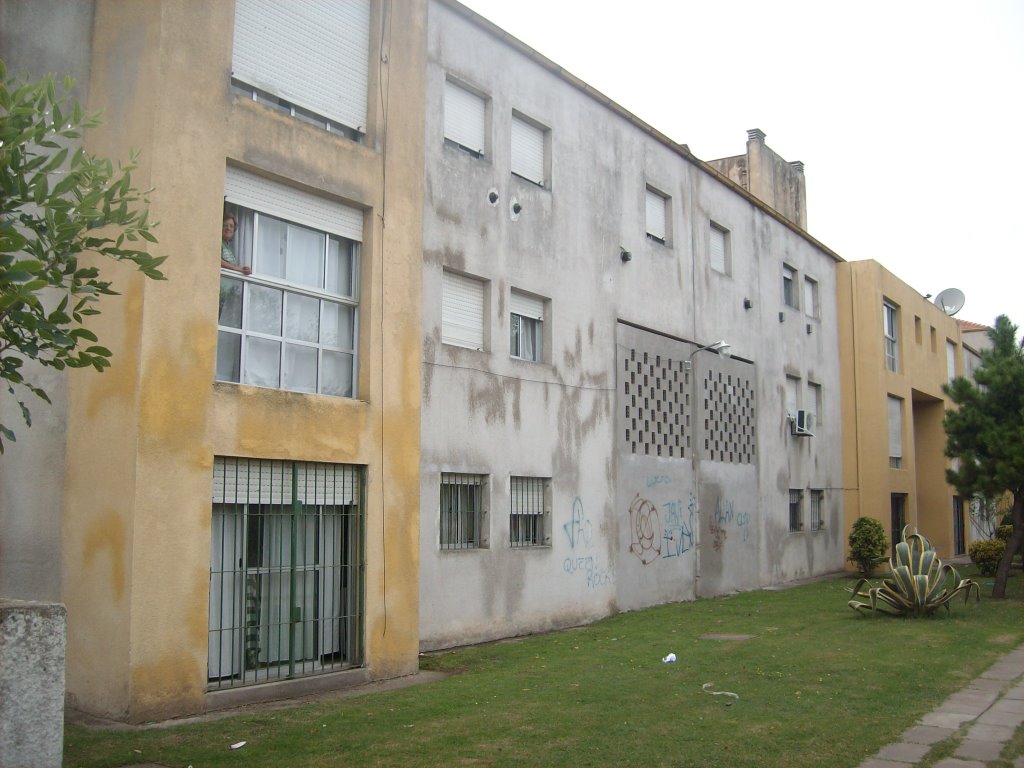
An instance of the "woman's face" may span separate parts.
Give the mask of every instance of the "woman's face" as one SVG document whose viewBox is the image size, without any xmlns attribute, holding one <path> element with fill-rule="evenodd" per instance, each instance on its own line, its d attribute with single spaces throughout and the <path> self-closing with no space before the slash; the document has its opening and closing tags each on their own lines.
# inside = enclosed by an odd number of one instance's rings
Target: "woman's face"
<svg viewBox="0 0 1024 768">
<path fill-rule="evenodd" d="M 236 224 L 234 218 L 225 218 L 223 222 L 222 239 L 226 241 L 232 240 L 235 232 Z"/>
</svg>

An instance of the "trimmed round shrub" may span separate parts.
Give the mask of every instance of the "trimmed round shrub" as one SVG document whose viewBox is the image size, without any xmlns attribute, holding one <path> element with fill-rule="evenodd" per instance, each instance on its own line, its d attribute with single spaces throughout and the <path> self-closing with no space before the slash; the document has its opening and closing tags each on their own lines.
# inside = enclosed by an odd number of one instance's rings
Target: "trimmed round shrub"
<svg viewBox="0 0 1024 768">
<path fill-rule="evenodd" d="M 889 543 L 882 524 L 876 519 L 864 516 L 857 519 L 854 523 L 848 538 L 850 554 L 848 559 L 856 565 L 864 577 L 870 577 L 876 564 L 884 561 L 889 548 Z"/>
<path fill-rule="evenodd" d="M 1006 549 L 1006 542 L 997 539 L 973 541 L 968 548 L 969 557 L 978 568 L 981 575 L 986 576 L 994 576 Z"/>
<path fill-rule="evenodd" d="M 1008 543 L 1012 534 L 1013 526 L 1004 524 L 996 528 L 995 537 L 996 539 L 1005 543 Z"/>
</svg>

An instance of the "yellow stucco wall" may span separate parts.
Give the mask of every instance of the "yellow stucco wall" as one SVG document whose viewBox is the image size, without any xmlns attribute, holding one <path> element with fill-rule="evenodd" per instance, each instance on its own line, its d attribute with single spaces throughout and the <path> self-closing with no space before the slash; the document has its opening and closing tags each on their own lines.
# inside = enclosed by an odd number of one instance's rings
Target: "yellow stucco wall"
<svg viewBox="0 0 1024 768">
<path fill-rule="evenodd" d="M 130 147 L 143 152 L 135 185 L 153 188 L 151 214 L 159 221 L 157 254 L 169 254 L 163 282 L 148 281 L 116 265 L 102 264 L 123 295 L 104 302 L 93 328 L 114 353 L 113 367 L 101 376 L 86 372 L 71 374 L 64 526 L 64 594 L 68 609 L 68 688 L 70 704 L 94 712 L 136 721 L 200 711 L 206 707 L 207 627 L 213 456 L 219 455 L 360 464 L 366 466 L 366 665 L 373 678 L 413 672 L 417 665 L 420 329 L 425 3 L 408 3 L 385 24 L 382 3 L 373 4 L 369 119 L 365 144 L 359 145 L 230 94 L 233 4 L 164 0 L 101 0 L 96 6 L 89 108 L 104 110 L 105 125 L 86 137 L 91 152 L 126 159 Z M 358 400 L 214 383 L 220 233 L 225 168 L 229 163 L 364 209 L 359 355 Z M 382 33 L 387 56 L 378 69 Z"/>
<path fill-rule="evenodd" d="M 947 379 L 947 339 L 957 344 L 957 374 L 962 373 L 962 348 L 958 323 L 873 259 L 837 264 L 837 279 L 840 328 L 844 466 L 844 501 L 846 532 L 860 515 L 877 518 L 891 537 L 890 496 L 906 493 L 906 522 L 928 537 L 943 559 L 952 556 L 954 547 L 952 500 L 955 491 L 945 481 L 943 413 L 949 402 L 941 390 Z M 904 400 L 902 468 L 892 470 L 889 463 L 887 397 L 891 395 Z M 897 306 L 899 371 L 893 372 L 886 369 L 882 309 L 885 299 Z"/>
</svg>

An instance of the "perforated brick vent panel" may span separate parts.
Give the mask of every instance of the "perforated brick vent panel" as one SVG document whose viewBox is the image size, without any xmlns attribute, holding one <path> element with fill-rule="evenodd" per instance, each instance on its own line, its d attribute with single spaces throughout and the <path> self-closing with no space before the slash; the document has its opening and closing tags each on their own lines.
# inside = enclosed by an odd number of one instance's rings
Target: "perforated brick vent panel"
<svg viewBox="0 0 1024 768">
<path fill-rule="evenodd" d="M 625 432 L 624 437 L 627 449 L 634 454 L 657 456 L 669 458 L 685 458 L 691 456 L 691 416 L 690 373 L 684 370 L 684 361 L 630 349 L 624 360 L 623 391 L 624 398 Z"/>
<path fill-rule="evenodd" d="M 704 431 L 704 455 L 714 461 L 739 464 L 753 463 L 756 449 L 754 388 L 750 380 L 740 376 L 709 370 L 704 377 L 703 397 Z"/>
</svg>

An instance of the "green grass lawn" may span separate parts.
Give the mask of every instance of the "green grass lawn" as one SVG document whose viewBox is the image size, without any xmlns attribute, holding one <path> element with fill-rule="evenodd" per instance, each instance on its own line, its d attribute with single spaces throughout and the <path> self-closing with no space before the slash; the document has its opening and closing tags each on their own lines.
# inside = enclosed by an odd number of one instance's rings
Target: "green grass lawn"
<svg viewBox="0 0 1024 768">
<path fill-rule="evenodd" d="M 1024 639 L 1024 602 L 1019 574 L 1010 581 L 1009 600 L 953 605 L 952 612 L 930 619 L 907 620 L 857 615 L 845 605 L 854 579 L 831 580 L 780 591 L 760 591 L 621 614 L 584 628 L 427 655 L 421 658 L 421 668 L 453 673 L 441 681 L 394 691 L 158 729 L 104 730 L 67 726 L 64 767 L 117 766 L 146 762 L 200 768 L 215 766 L 499 766 L 811 766 L 856 766 Z M 708 633 L 754 635 L 749 641 L 703 639 Z M 712 696 L 701 689 L 706 682 L 740 697 Z M 670 651 L 678 656 L 675 664 L 660 661 Z M 228 745 L 244 740 L 247 746 L 233 752 Z"/>
</svg>

